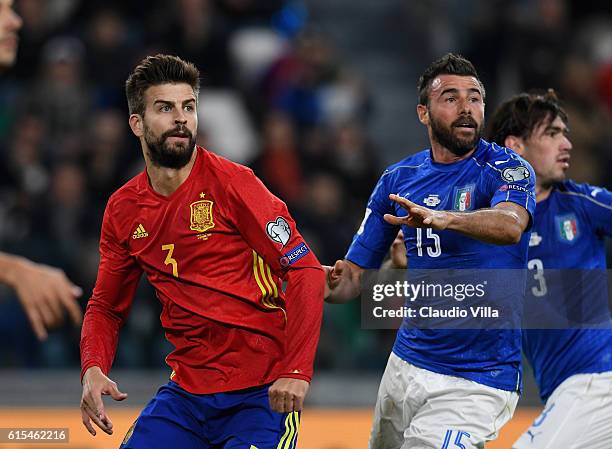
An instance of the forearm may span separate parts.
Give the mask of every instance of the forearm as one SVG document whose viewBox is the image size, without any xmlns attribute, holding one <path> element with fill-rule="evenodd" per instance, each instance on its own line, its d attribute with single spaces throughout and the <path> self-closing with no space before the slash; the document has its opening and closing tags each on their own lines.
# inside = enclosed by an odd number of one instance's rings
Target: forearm
<svg viewBox="0 0 612 449">
<path fill-rule="evenodd" d="M 110 311 L 102 305 L 90 300 L 84 317 L 80 343 L 81 365 L 81 379 L 87 369 L 93 366 L 98 366 L 106 376 L 109 372 L 114 359 L 117 346 L 119 332 L 122 322 L 121 317 Z"/>
<path fill-rule="evenodd" d="M 24 264 L 31 263 L 26 259 L 20 256 L 17 256 L 2 252 L 0 252 L 0 283 L 13 287 L 18 280 L 19 274 Z"/>
<path fill-rule="evenodd" d="M 81 378 L 86 370 L 92 366 L 98 366 L 106 376 L 109 372 L 115 355 L 118 341 L 119 331 L 127 319 L 129 311 L 140 274 L 136 269 L 126 273 L 107 267 L 99 270 L 97 282 L 92 296 L 88 302 L 82 328 L 80 345 L 81 361 Z M 101 267 L 105 266 L 108 261 L 103 259 Z"/>
<path fill-rule="evenodd" d="M 323 297 L 325 277 L 323 270 L 319 268 L 304 268 L 290 271 L 287 276 L 286 306 L 287 322 L 286 334 L 287 338 L 283 371 L 280 377 L 291 377 L 311 381 L 314 360 L 319 339 L 323 308 Z"/>
<path fill-rule="evenodd" d="M 452 230 L 481 241 L 498 245 L 511 245 L 519 242 L 524 228 L 517 212 L 507 209 L 490 208 L 492 209 L 482 209 L 472 212 L 456 212 L 448 211 L 449 217 L 449 222 L 447 229 Z"/>
</svg>

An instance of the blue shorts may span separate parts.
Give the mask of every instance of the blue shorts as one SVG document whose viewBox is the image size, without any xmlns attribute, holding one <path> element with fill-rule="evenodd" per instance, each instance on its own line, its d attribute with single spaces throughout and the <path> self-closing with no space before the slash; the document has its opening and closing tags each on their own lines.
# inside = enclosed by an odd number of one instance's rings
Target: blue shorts
<svg viewBox="0 0 612 449">
<path fill-rule="evenodd" d="M 201 395 L 191 394 L 171 381 L 159 389 L 156 395 L 145 408 L 125 436 L 120 449 L 279 449 L 295 449 L 300 421 L 300 412 L 283 414 L 275 412 L 270 408 L 268 400 L 268 385 L 234 392 Z"/>
</svg>

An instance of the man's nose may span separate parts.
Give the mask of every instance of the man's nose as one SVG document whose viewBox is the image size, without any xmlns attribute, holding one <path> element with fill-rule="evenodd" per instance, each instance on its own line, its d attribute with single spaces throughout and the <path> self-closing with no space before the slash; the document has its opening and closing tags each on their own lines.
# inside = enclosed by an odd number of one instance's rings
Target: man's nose
<svg viewBox="0 0 612 449">
<path fill-rule="evenodd" d="M 562 150 L 568 151 L 568 152 L 572 150 L 573 146 L 571 142 L 568 137 L 569 136 L 564 135 L 563 137 L 563 141 L 561 147 Z"/>
<path fill-rule="evenodd" d="M 177 113 L 175 117 L 175 123 L 177 124 L 181 124 L 185 125 L 187 122 L 187 118 L 183 110 L 181 109 L 177 109 L 178 112 Z"/>
<path fill-rule="evenodd" d="M 9 12 L 8 29 L 11 31 L 17 31 L 22 27 L 23 23 L 22 19 L 21 18 L 14 10 L 10 9 L 9 8 Z"/>
<path fill-rule="evenodd" d="M 470 114 L 471 116 L 471 110 L 469 107 L 469 100 L 466 98 L 462 99 L 459 99 L 458 104 L 459 111 L 462 113 Z"/>
</svg>

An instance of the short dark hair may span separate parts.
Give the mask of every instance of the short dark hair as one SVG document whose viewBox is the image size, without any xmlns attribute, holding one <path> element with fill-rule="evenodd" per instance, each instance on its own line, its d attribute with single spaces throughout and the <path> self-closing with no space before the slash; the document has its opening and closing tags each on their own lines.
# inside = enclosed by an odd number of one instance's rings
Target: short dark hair
<svg viewBox="0 0 612 449">
<path fill-rule="evenodd" d="M 144 116 L 145 109 L 144 94 L 147 89 L 152 86 L 169 83 L 185 83 L 191 85 L 197 100 L 200 87 L 200 74 L 198 69 L 191 63 L 184 60 L 177 56 L 161 54 L 156 54 L 158 55 L 145 57 L 134 69 L 127 79 L 125 86 L 126 95 L 130 114 L 137 114 Z"/>
<path fill-rule="evenodd" d="M 521 93 L 502 103 L 496 110 L 490 119 L 485 134 L 485 139 L 503 146 L 506 138 L 511 135 L 524 139 L 528 139 L 536 128 L 542 124 L 554 121 L 556 117 L 560 117 L 567 126 L 568 120 L 567 115 L 553 89 L 549 89 L 544 93 Z"/>
<path fill-rule="evenodd" d="M 440 75 L 446 74 L 464 76 L 472 76 L 476 78 L 481 86 L 483 98 L 484 100 L 485 92 L 484 86 L 480 80 L 477 71 L 471 62 L 462 56 L 452 53 L 448 53 L 439 59 L 430 64 L 430 65 L 421 76 L 417 84 L 419 104 L 428 106 L 430 85 L 433 80 Z"/>
</svg>

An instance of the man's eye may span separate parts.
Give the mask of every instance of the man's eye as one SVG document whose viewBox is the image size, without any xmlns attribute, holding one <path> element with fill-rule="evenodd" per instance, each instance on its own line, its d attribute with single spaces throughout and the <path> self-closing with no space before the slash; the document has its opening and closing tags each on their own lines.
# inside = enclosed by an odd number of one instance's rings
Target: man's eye
<svg viewBox="0 0 612 449">
<path fill-rule="evenodd" d="M 456 100 L 455 97 L 449 97 L 445 100 L 448 102 L 452 102 L 451 103 L 455 101 Z"/>
<path fill-rule="evenodd" d="M 160 110 L 163 112 L 167 112 L 171 110 L 170 106 L 166 105 L 165 105 L 160 108 Z"/>
</svg>

